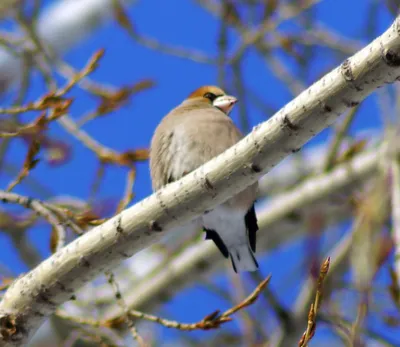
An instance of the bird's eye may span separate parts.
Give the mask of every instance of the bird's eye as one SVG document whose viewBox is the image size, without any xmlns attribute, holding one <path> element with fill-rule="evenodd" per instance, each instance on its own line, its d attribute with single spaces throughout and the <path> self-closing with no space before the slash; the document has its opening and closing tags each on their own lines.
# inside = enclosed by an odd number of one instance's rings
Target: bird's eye
<svg viewBox="0 0 400 347">
<path fill-rule="evenodd" d="M 203 97 L 209 99 L 210 101 L 214 101 L 217 97 L 216 95 L 210 92 L 208 92 L 204 94 Z"/>
</svg>

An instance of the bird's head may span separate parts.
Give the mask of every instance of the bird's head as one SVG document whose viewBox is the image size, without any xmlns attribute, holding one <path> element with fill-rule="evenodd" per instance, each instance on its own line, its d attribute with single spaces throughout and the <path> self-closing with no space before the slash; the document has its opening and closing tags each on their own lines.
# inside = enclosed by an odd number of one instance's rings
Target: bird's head
<svg viewBox="0 0 400 347">
<path fill-rule="evenodd" d="M 234 105 L 236 104 L 237 100 L 235 97 L 228 95 L 220 88 L 216 86 L 202 86 L 191 93 L 187 99 L 189 101 L 196 101 L 201 103 L 205 103 L 214 107 L 222 111 L 227 115 L 232 111 Z"/>
</svg>

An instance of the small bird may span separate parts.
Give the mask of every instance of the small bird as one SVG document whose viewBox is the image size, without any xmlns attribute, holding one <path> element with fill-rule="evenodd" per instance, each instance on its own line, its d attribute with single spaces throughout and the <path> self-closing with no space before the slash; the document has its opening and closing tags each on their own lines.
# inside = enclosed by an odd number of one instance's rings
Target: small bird
<svg viewBox="0 0 400 347">
<path fill-rule="evenodd" d="M 150 155 L 150 168 L 153 190 L 157 191 L 164 186 L 185 176 L 238 142 L 243 136 L 228 115 L 237 101 L 235 97 L 228 95 L 221 89 L 215 86 L 203 86 L 191 93 L 188 98 L 166 115 L 156 129 L 151 142 Z M 254 271 L 259 267 L 254 255 L 256 248 L 256 234 L 258 227 L 254 206 L 258 185 L 255 183 L 224 203 L 191 222 L 190 227 L 200 229 L 201 225 L 206 234 L 206 239 L 212 240 L 226 259 L 230 256 L 234 271 Z"/>
</svg>

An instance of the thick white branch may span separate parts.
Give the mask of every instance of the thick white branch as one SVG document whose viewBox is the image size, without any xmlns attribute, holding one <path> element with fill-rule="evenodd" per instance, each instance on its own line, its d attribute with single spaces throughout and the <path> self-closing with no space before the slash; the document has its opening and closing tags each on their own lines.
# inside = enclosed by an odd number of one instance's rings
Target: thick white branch
<svg viewBox="0 0 400 347">
<path fill-rule="evenodd" d="M 302 93 L 270 119 L 254 128 L 252 132 L 237 144 L 184 178 L 171 184 L 79 238 L 46 260 L 28 274 L 14 282 L 0 302 L 0 329 L 2 346 L 24 345 L 47 316 L 54 312 L 57 306 L 69 299 L 73 292 L 102 272 L 115 266 L 123 259 L 132 255 L 160 239 L 163 231 L 188 221 L 223 202 L 257 180 L 261 175 L 267 172 L 286 156 L 302 147 L 309 139 L 334 122 L 344 110 L 359 103 L 377 88 L 387 83 L 391 83 L 400 78 L 400 16 L 391 27 L 380 37 Z"/>
<path fill-rule="evenodd" d="M 329 148 L 326 143 L 322 143 L 302 150 L 301 156 L 301 160 L 295 156 L 289 156 L 284 160 L 273 170 L 259 180 L 259 197 L 269 196 L 273 196 L 283 192 L 283 191 L 287 191 L 288 187 L 292 186 L 302 181 L 310 175 L 323 171 Z M 376 148 L 382 142 L 381 135 L 377 130 L 372 128 L 360 130 L 350 142 L 345 139 L 344 138 L 341 144 L 339 153 L 341 153 L 349 148 L 353 142 L 362 139 L 368 138 L 368 148 Z"/>
<path fill-rule="evenodd" d="M 352 212 L 350 205 L 342 202 L 336 206 L 332 201 L 340 195 L 347 194 L 360 188 L 360 184 L 375 174 L 379 166 L 379 159 L 385 149 L 381 148 L 370 152 L 361 154 L 349 162 L 339 166 L 329 173 L 319 175 L 309 179 L 294 189 L 284 193 L 271 200 L 265 208 L 257 211 L 259 226 L 257 252 L 271 250 L 305 233 L 303 216 L 310 212 L 318 203 L 318 209 L 328 218 L 324 222 L 328 225 L 340 223 L 344 218 L 349 218 Z M 127 306 L 139 310 L 151 310 L 162 303 L 165 298 L 172 296 L 195 278 L 199 278 L 220 264 L 223 258 L 212 242 L 203 242 L 189 248 L 170 262 L 164 264 L 163 268 L 141 280 L 135 287 L 131 286 L 123 294 Z M 117 306 L 111 306 L 105 314 L 107 319 L 115 318 L 121 314 Z M 295 211 L 297 218 L 292 218 Z"/>
</svg>

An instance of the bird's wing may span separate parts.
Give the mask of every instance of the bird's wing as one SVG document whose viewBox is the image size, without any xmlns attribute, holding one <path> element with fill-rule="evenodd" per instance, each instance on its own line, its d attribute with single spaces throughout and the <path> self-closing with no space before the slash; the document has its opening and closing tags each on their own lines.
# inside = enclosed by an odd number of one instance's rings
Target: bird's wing
<svg viewBox="0 0 400 347">
<path fill-rule="evenodd" d="M 202 109 L 197 109 L 180 107 L 174 110 L 164 118 L 156 130 L 151 144 L 150 165 L 154 191 L 159 189 L 163 186 L 184 176 L 221 153 L 239 141 L 242 137 L 240 132 L 229 117 L 222 112 L 210 106 Z"/>
</svg>

